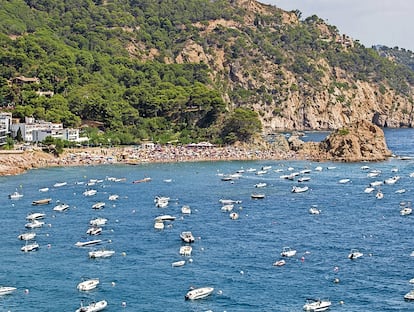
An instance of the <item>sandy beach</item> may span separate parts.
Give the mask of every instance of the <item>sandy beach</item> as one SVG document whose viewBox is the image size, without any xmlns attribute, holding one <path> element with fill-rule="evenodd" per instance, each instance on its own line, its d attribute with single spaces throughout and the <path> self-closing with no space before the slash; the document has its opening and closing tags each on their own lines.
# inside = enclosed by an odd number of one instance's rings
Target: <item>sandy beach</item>
<svg viewBox="0 0 414 312">
<path fill-rule="evenodd" d="M 93 148 L 86 148 L 66 149 L 58 158 L 51 154 L 38 150 L 29 150 L 1 151 L 0 156 L 0 176 L 21 174 L 31 169 L 40 168 L 62 166 L 81 166 L 85 165 L 122 164 L 159 163 L 176 162 L 205 161 L 254 160 L 276 160 L 293 159 L 298 158 L 297 154 L 291 151 L 282 151 L 277 149 L 267 148 L 254 149 L 250 147 L 227 146 L 225 147 L 199 147 L 177 146 L 156 146 L 149 148 L 141 148 L 133 146 L 103 148 L 99 147 Z"/>
</svg>

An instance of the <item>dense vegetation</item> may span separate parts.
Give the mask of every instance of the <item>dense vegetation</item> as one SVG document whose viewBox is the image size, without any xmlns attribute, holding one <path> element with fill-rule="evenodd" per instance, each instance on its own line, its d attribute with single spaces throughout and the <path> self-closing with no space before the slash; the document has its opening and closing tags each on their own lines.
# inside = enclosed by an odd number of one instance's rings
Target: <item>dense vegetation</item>
<svg viewBox="0 0 414 312">
<path fill-rule="evenodd" d="M 341 49 L 336 43 L 321 39 L 321 33 L 318 27 L 323 22 L 314 15 L 295 26 L 281 24 L 280 10 L 268 7 L 274 14 L 266 15 L 255 14 L 254 27 L 243 25 L 243 19 L 249 12 L 237 5 L 237 1 L 214 0 L 104 0 L 0 0 L 0 106 L 11 108 L 15 117 L 33 116 L 39 119 L 63 123 L 67 127 L 76 127 L 86 123 L 100 126 L 86 130 L 95 143 L 128 144 L 147 139 L 163 142 L 174 141 L 185 142 L 208 140 L 217 143 L 231 143 L 237 140 L 248 140 L 261 130 L 258 115 L 250 110 L 251 103 L 260 102 L 281 104 L 273 98 L 282 98 L 285 83 L 282 70 L 274 79 L 272 88 L 249 89 L 236 83 L 231 84 L 232 75 L 217 71 L 210 62 L 175 62 L 189 40 L 198 44 L 212 56 L 217 48 L 225 50 L 225 63 L 240 64 L 246 75 L 254 77 L 260 62 L 265 58 L 290 71 L 303 83 L 313 88 L 321 88 L 320 79 L 326 69 L 317 65 L 317 60 L 323 56 L 331 64 L 354 74 L 356 79 L 386 83 L 403 94 L 409 94 L 410 84 L 414 84 L 414 73 L 379 56 L 376 52 L 357 43 L 352 49 Z M 237 22 L 240 28 L 216 26 L 212 32 L 203 35 L 201 29 L 211 21 L 220 19 Z M 14 79 L 19 76 L 40 78 L 40 83 L 19 84 Z M 37 91 L 53 91 L 53 97 L 38 96 Z M 328 26 L 332 36 L 338 33 L 335 27 Z M 276 106 L 275 112 L 281 111 L 283 107 Z"/>
</svg>

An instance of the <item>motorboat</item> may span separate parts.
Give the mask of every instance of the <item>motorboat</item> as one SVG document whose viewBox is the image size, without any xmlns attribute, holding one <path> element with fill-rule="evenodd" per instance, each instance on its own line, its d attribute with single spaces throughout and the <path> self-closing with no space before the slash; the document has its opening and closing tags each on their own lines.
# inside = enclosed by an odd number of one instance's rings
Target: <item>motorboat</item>
<svg viewBox="0 0 414 312">
<path fill-rule="evenodd" d="M 373 181 L 375 182 L 371 182 L 369 185 L 372 187 L 377 187 L 382 185 L 383 183 L 383 181 Z"/>
<path fill-rule="evenodd" d="M 352 249 L 348 256 L 348 258 L 352 260 L 357 259 L 363 256 L 363 253 L 356 249 Z"/>
<path fill-rule="evenodd" d="M 119 199 L 119 195 L 113 194 L 114 195 L 110 195 L 108 198 L 108 200 L 113 201 L 118 200 Z"/>
<path fill-rule="evenodd" d="M 69 205 L 64 203 L 61 203 L 57 205 L 53 208 L 53 210 L 58 212 L 62 212 L 68 209 L 69 207 Z"/>
<path fill-rule="evenodd" d="M 160 215 L 162 216 L 157 216 L 155 219 L 155 221 L 162 221 L 160 222 L 169 221 L 173 221 L 177 218 L 176 217 L 169 215 Z"/>
<path fill-rule="evenodd" d="M 47 187 L 43 187 L 45 188 L 41 188 L 40 187 L 39 192 L 48 192 L 49 190 L 49 188 Z"/>
<path fill-rule="evenodd" d="M 32 220 L 32 221 L 25 224 L 25 227 L 29 229 L 33 229 L 43 227 L 44 224 L 46 224 L 42 221 L 36 220 Z"/>
<path fill-rule="evenodd" d="M 60 187 L 67 185 L 67 182 L 58 182 L 53 185 L 53 186 L 57 188 Z"/>
<path fill-rule="evenodd" d="M 102 301 L 94 302 L 90 303 L 89 305 L 85 306 L 81 303 L 81 306 L 74 312 L 96 312 L 101 311 L 106 308 L 108 304 L 106 300 L 100 300 Z"/>
<path fill-rule="evenodd" d="M 92 196 L 97 194 L 97 190 L 91 189 L 87 190 L 82 193 L 84 196 Z"/>
<path fill-rule="evenodd" d="M 16 191 L 8 195 L 9 199 L 16 200 L 22 198 L 24 195 L 20 193 L 16 190 Z"/>
<path fill-rule="evenodd" d="M 156 220 L 154 224 L 154 228 L 158 230 L 163 230 L 165 227 L 164 222 L 159 220 Z"/>
<path fill-rule="evenodd" d="M 181 261 L 176 261 L 172 263 L 172 267 L 180 267 L 185 265 L 186 261 L 184 260 L 179 260 Z"/>
<path fill-rule="evenodd" d="M 86 281 L 81 282 L 77 285 L 77 289 L 80 291 L 88 291 L 96 288 L 97 286 L 100 282 L 98 278 L 93 278 L 95 279 L 84 280 Z"/>
<path fill-rule="evenodd" d="M 94 227 L 96 226 L 89 228 L 86 232 L 86 234 L 93 235 L 100 235 L 102 232 L 102 228 L 100 227 Z"/>
<path fill-rule="evenodd" d="M 185 296 L 185 300 L 195 300 L 204 298 L 210 295 L 214 290 L 214 288 L 212 287 L 203 287 L 199 288 L 196 288 L 189 291 L 187 293 Z"/>
<path fill-rule="evenodd" d="M 160 208 L 164 208 L 168 206 L 170 198 L 168 197 L 161 196 L 157 196 L 154 201 L 156 206 L 156 207 Z"/>
<path fill-rule="evenodd" d="M 92 226 L 101 226 L 105 225 L 108 220 L 105 218 L 100 217 L 90 220 L 89 224 Z"/>
<path fill-rule="evenodd" d="M 383 192 L 380 190 L 378 190 L 375 196 L 377 199 L 382 199 L 384 196 Z"/>
<path fill-rule="evenodd" d="M 35 220 L 43 219 L 46 215 L 47 214 L 43 213 L 35 212 L 36 213 L 31 213 L 26 216 L 26 220 L 32 221 Z"/>
<path fill-rule="evenodd" d="M 13 292 L 18 289 L 16 287 L 6 286 L 0 286 L 0 295 L 5 295 L 13 293 Z"/>
<path fill-rule="evenodd" d="M 152 179 L 149 177 L 145 177 L 145 178 L 137 180 L 132 181 L 133 184 L 136 184 L 150 182 Z"/>
<path fill-rule="evenodd" d="M 293 186 L 291 192 L 294 193 L 298 193 L 305 192 L 309 190 L 309 187 L 307 186 L 300 187 L 298 186 Z"/>
<path fill-rule="evenodd" d="M 273 266 L 282 266 L 286 264 L 286 261 L 282 259 L 280 260 L 279 260 L 273 263 Z"/>
<path fill-rule="evenodd" d="M 25 252 L 29 252 L 38 250 L 39 248 L 39 244 L 35 242 L 34 243 L 28 244 L 24 245 L 26 246 L 21 247 L 21 251 Z"/>
<path fill-rule="evenodd" d="M 317 208 L 316 207 L 312 207 L 309 209 L 309 213 L 312 214 L 319 215 L 321 211 Z"/>
<path fill-rule="evenodd" d="M 180 255 L 189 256 L 191 256 L 192 251 L 192 247 L 188 245 L 184 246 L 181 246 L 179 251 Z"/>
<path fill-rule="evenodd" d="M 184 242 L 188 243 L 192 243 L 196 240 L 195 239 L 191 231 L 183 231 L 182 233 L 181 231 L 180 237 Z"/>
<path fill-rule="evenodd" d="M 237 220 L 239 218 L 239 214 L 235 212 L 231 212 L 229 215 L 230 219 L 235 220 Z"/>
<path fill-rule="evenodd" d="M 228 212 L 232 211 L 234 207 L 234 205 L 232 204 L 228 204 L 226 205 L 225 205 L 221 207 L 221 211 Z"/>
<path fill-rule="evenodd" d="M 400 178 L 400 176 L 393 176 L 393 177 L 385 179 L 384 182 L 384 184 L 387 184 L 391 185 L 396 183 Z"/>
<path fill-rule="evenodd" d="M 298 178 L 298 182 L 307 182 L 311 180 L 311 178 L 306 176 Z"/>
<path fill-rule="evenodd" d="M 233 204 L 240 204 L 243 202 L 240 200 L 224 199 L 220 199 L 219 201 L 222 205 Z"/>
<path fill-rule="evenodd" d="M 376 189 L 373 187 L 367 187 L 364 189 L 364 193 L 371 193 Z"/>
<path fill-rule="evenodd" d="M 44 199 L 36 200 L 32 202 L 32 205 L 46 205 L 50 203 L 51 202 L 51 198 L 46 198 Z"/>
<path fill-rule="evenodd" d="M 263 182 L 262 182 L 255 184 L 255 187 L 258 188 L 262 188 L 267 186 L 267 183 Z"/>
<path fill-rule="evenodd" d="M 105 258 L 112 257 L 115 253 L 116 252 L 112 250 L 102 249 L 100 250 L 91 251 L 87 254 L 89 254 L 89 258 L 94 258 L 92 259 L 99 258 Z"/>
<path fill-rule="evenodd" d="M 92 205 L 92 209 L 97 209 L 95 210 L 102 209 L 104 206 L 105 208 L 105 202 L 98 202 Z"/>
<path fill-rule="evenodd" d="M 24 233 L 19 235 L 18 238 L 18 239 L 28 241 L 28 240 L 32 240 L 36 237 L 36 233 L 32 232 L 27 232 L 29 233 Z"/>
<path fill-rule="evenodd" d="M 78 241 L 76 244 L 75 242 L 75 246 L 80 247 L 85 247 L 99 244 L 103 241 L 101 240 L 90 240 L 88 241 L 83 241 L 85 242 Z"/>
<path fill-rule="evenodd" d="M 340 184 L 345 184 L 350 182 L 350 179 L 346 178 L 345 179 L 341 179 L 337 182 Z"/>
<path fill-rule="evenodd" d="M 190 206 L 186 205 L 183 205 L 181 208 L 181 213 L 184 214 L 191 214 L 191 210 Z"/>
<path fill-rule="evenodd" d="M 289 247 L 283 247 L 281 254 L 282 257 L 292 257 L 296 255 L 297 251 L 293 249 L 292 249 Z"/>
<path fill-rule="evenodd" d="M 403 216 L 412 214 L 412 208 L 410 207 L 405 207 L 400 210 L 400 215 L 402 215 Z"/>
<path fill-rule="evenodd" d="M 411 290 L 411 291 L 404 295 L 404 299 L 407 300 L 414 300 L 414 290 Z"/>
<path fill-rule="evenodd" d="M 331 301 L 327 300 L 315 299 L 308 299 L 307 298 L 306 303 L 303 307 L 303 310 L 308 311 L 314 311 L 316 312 L 325 311 L 330 308 L 331 304 Z"/>
<path fill-rule="evenodd" d="M 251 196 L 252 199 L 263 199 L 265 198 L 265 194 L 261 193 L 252 193 Z"/>
</svg>

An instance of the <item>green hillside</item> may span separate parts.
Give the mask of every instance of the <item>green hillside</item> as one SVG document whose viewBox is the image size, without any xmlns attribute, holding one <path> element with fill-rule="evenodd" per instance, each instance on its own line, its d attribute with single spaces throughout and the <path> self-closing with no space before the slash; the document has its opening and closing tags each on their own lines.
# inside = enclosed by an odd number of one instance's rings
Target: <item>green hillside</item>
<svg viewBox="0 0 414 312">
<path fill-rule="evenodd" d="M 303 21 L 286 21 L 287 16 L 295 18 L 294 14 L 249 0 L 224 1 L 194 0 L 115 0 L 101 1 L 79 0 L 14 0 L 10 1 L 0 0 L 0 105 L 9 110 L 17 117 L 31 116 L 48 121 L 63 122 L 66 127 L 77 127 L 83 124 L 97 124 L 104 134 L 91 127 L 87 130 L 96 143 L 110 141 L 116 144 L 131 144 L 147 139 L 163 142 L 172 141 L 186 142 L 208 140 L 218 143 L 248 140 L 254 133 L 260 133 L 272 117 L 287 118 L 285 113 L 289 108 L 289 97 L 294 91 L 304 104 L 310 95 L 323 90 L 352 88 L 352 81 L 357 80 L 380 86 L 383 93 L 389 90 L 412 101 L 413 72 L 379 55 L 375 50 L 365 48 L 356 41 L 348 46 L 334 26 L 327 25 L 315 15 Z M 347 84 L 333 76 L 332 68 L 346 73 Z M 337 99 L 345 105 L 353 105 L 351 95 L 339 95 Z M 21 83 L 16 77 L 38 78 L 40 83 Z M 52 91 L 54 96 L 38 96 L 39 91 Z M 328 85 L 323 77 L 332 77 Z M 310 127 L 305 122 L 297 128 Z M 264 77 L 265 72 L 271 79 Z"/>
</svg>

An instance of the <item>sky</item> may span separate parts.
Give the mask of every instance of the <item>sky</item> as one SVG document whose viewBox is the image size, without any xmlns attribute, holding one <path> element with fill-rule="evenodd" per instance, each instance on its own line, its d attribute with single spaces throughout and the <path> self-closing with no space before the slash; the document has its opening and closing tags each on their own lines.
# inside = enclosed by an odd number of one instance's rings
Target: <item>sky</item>
<svg viewBox="0 0 414 312">
<path fill-rule="evenodd" d="M 302 12 L 302 19 L 315 14 L 329 24 L 336 26 L 341 34 L 345 34 L 358 41 L 366 47 L 370 47 L 374 45 L 381 44 L 392 48 L 397 47 L 409 50 L 414 51 L 414 20 L 413 16 L 414 8 L 414 0 L 258 0 L 259 2 L 274 5 L 286 11 L 298 10 Z"/>
</svg>

